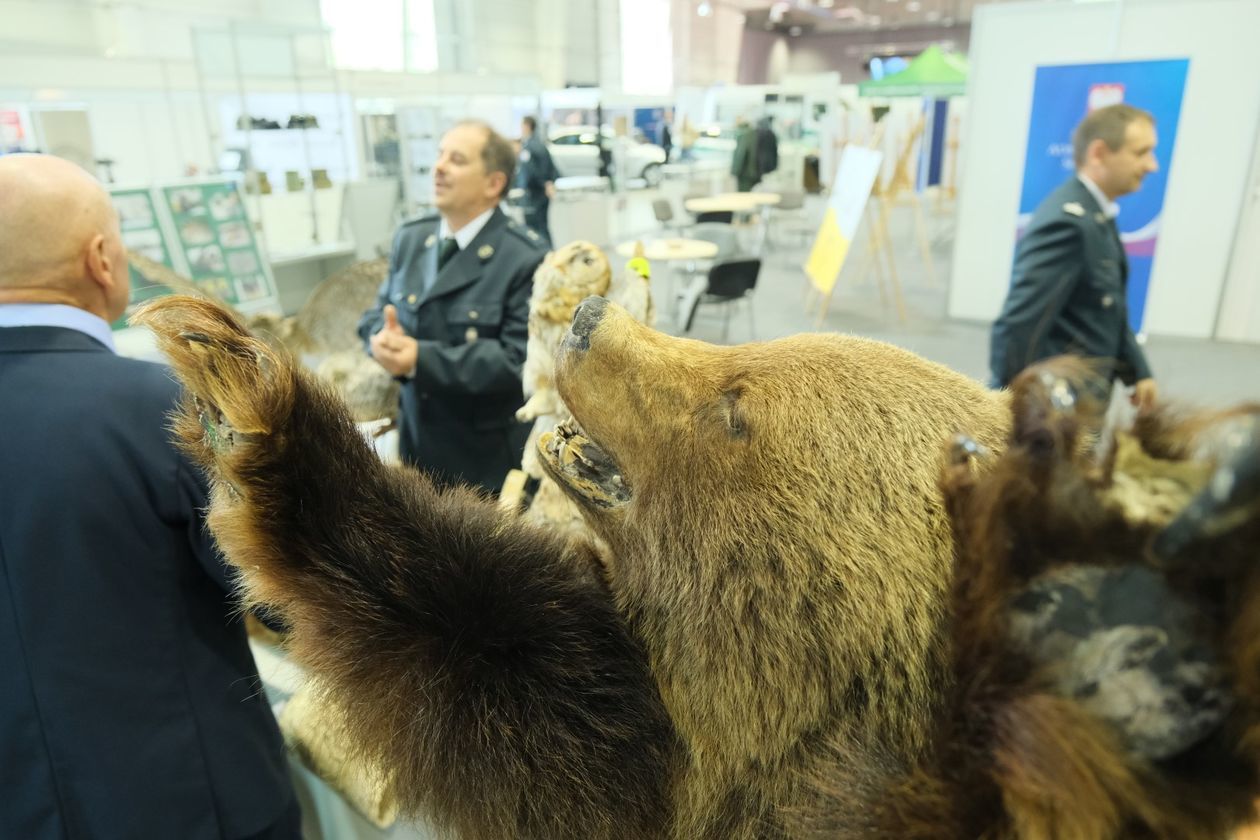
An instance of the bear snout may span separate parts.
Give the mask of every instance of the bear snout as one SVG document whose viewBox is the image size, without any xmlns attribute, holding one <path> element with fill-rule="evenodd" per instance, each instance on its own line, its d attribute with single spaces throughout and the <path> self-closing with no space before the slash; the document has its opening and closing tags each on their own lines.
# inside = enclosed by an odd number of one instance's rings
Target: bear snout
<svg viewBox="0 0 1260 840">
<path fill-rule="evenodd" d="M 587 298 L 576 308 L 573 319 L 564 343 L 568 347 L 573 349 L 584 350 L 588 349 L 590 344 L 590 336 L 606 311 L 608 301 L 601 297 L 592 296 Z"/>
</svg>

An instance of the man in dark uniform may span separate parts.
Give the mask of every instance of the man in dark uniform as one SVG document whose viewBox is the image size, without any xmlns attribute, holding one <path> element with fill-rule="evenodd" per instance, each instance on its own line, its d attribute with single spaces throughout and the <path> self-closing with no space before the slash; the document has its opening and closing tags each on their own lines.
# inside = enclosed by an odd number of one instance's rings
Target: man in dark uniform
<svg viewBox="0 0 1260 840">
<path fill-rule="evenodd" d="M 548 247 L 552 247 L 548 221 L 549 203 L 555 192 L 554 181 L 560 176 L 544 142 L 537 135 L 537 122 L 533 117 L 527 116 L 522 119 L 521 136 L 521 148 L 517 175 L 518 185 L 525 191 L 525 202 L 522 207 L 526 226 L 537 233 Z"/>
<path fill-rule="evenodd" d="M 1152 407 L 1158 393 L 1150 368 L 1129 324 L 1126 293 L 1128 264 L 1114 220 L 1119 211 L 1114 199 L 1137 190 L 1145 176 L 1159 169 L 1153 152 L 1157 141 L 1153 119 L 1147 112 L 1125 105 L 1114 105 L 1091 112 L 1074 131 L 1073 145 L 1076 174 L 1042 201 L 1017 248 L 1010 291 L 1002 311 L 993 326 L 991 341 L 992 386 L 1006 387 L 1025 366 L 1055 355 L 1069 353 L 1098 359 L 1106 381 L 1118 380 L 1133 387 L 1130 400 L 1142 412 Z"/>
<path fill-rule="evenodd" d="M 403 224 L 394 237 L 388 274 L 373 308 L 362 317 L 358 331 L 376 362 L 401 381 L 400 455 L 404 461 L 425 470 L 442 483 L 464 482 L 497 492 L 508 470 L 519 465 L 530 427 L 515 420 L 514 412 L 523 402 L 521 371 L 526 350 L 528 314 L 533 274 L 545 254 L 540 236 L 508 220 L 497 207 L 511 182 L 515 157 L 511 144 L 485 123 L 466 120 L 444 134 L 434 170 L 436 214 Z"/>
</svg>

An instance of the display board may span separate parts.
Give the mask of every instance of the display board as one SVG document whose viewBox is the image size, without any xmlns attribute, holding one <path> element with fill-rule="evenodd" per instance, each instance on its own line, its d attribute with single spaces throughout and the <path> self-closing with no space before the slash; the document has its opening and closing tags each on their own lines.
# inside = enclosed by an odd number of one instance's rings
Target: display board
<svg viewBox="0 0 1260 840">
<path fill-rule="evenodd" d="M 1127 293 L 1130 324 L 1134 332 L 1141 332 L 1165 191 L 1169 176 L 1189 61 L 1184 59 L 1039 66 L 1036 71 L 1018 223 L 1019 236 L 1041 201 L 1075 171 L 1072 148 L 1073 130 L 1087 113 L 1104 106 L 1125 103 L 1145 110 L 1153 115 L 1159 136 L 1155 154 L 1160 170 L 1147 176 L 1139 190 L 1117 200 L 1122 212 L 1116 220 L 1129 262 Z"/>
<path fill-rule="evenodd" d="M 264 259 L 245 212 L 239 187 L 236 180 L 220 179 L 168 183 L 157 187 L 110 187 L 110 198 L 118 213 L 123 243 L 129 250 L 165 268 L 213 296 L 244 312 L 280 308 L 268 261 Z M 135 307 L 151 298 L 172 293 L 171 288 L 130 265 L 130 299 L 126 314 L 112 327 L 120 330 Z"/>
<path fill-rule="evenodd" d="M 805 271 L 816 288 L 824 294 L 830 293 L 844 264 L 881 166 L 883 155 L 877 150 L 849 145 L 844 151 L 834 180 L 828 207 L 805 266 Z"/>
<path fill-rule="evenodd" d="M 234 180 L 210 180 L 160 187 L 161 200 L 171 217 L 174 247 L 195 284 L 209 293 L 242 310 L 251 310 L 276 302 L 276 290 L 266 261 L 262 255 L 247 216 L 238 183 Z"/>
<path fill-rule="evenodd" d="M 128 248 L 180 274 L 187 276 L 187 267 L 173 258 L 170 235 L 157 211 L 151 191 L 147 189 L 111 189 L 110 194 L 112 202 L 119 215 L 123 243 Z M 139 271 L 135 266 L 131 266 L 130 274 L 132 306 L 159 295 L 169 293 L 167 287 L 153 282 Z"/>
</svg>

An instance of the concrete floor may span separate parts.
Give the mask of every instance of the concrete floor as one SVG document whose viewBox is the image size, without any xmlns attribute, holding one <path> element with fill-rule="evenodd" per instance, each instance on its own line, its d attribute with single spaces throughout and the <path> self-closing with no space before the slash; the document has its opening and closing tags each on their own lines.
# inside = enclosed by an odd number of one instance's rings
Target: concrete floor
<svg viewBox="0 0 1260 840">
<path fill-rule="evenodd" d="M 758 341 L 816 329 L 856 334 L 897 344 L 982 381 L 988 380 L 989 324 L 947 319 L 946 304 L 952 257 L 953 217 L 949 207 L 925 206 L 933 271 L 928 273 L 914 235 L 913 216 L 908 206 L 891 212 L 890 231 L 896 268 L 901 281 L 907 316 L 902 323 L 890 303 L 881 302 L 880 287 L 870 271 L 859 277 L 865 254 L 865 231 L 861 231 L 838 282 L 826 318 L 817 326 L 817 309 L 805 310 L 807 283 L 802 269 L 826 201 L 821 197 L 809 197 L 800 233 L 771 237 L 771 246 L 763 250 L 763 267 L 752 301 Z M 1151 336 L 1145 348 L 1164 397 L 1195 404 L 1221 406 L 1245 400 L 1260 400 L 1260 345 Z M 660 236 L 662 230 L 652 215 L 651 200 L 665 194 L 680 213 L 682 189 L 666 185 L 660 190 L 644 190 L 627 193 L 609 223 L 610 245 L 630 238 Z M 653 288 L 661 315 L 657 327 L 669 333 L 678 330 L 668 312 L 669 268 L 663 264 L 654 266 Z M 690 336 L 713 342 L 722 342 L 722 315 L 702 306 Z M 729 343 L 749 341 L 748 316 L 741 302 L 731 314 Z M 741 236 L 747 247 L 754 248 L 755 231 L 745 230 Z"/>
</svg>

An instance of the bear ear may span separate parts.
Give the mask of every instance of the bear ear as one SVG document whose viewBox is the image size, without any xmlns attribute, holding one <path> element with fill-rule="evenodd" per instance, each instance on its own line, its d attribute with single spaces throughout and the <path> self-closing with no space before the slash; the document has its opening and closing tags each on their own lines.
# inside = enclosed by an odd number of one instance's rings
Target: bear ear
<svg viewBox="0 0 1260 840">
<path fill-rule="evenodd" d="M 738 440 L 746 440 L 749 435 L 747 418 L 740 404 L 742 392 L 738 389 L 724 391 L 719 401 L 719 415 L 725 424 L 727 432 L 731 438 Z"/>
</svg>

